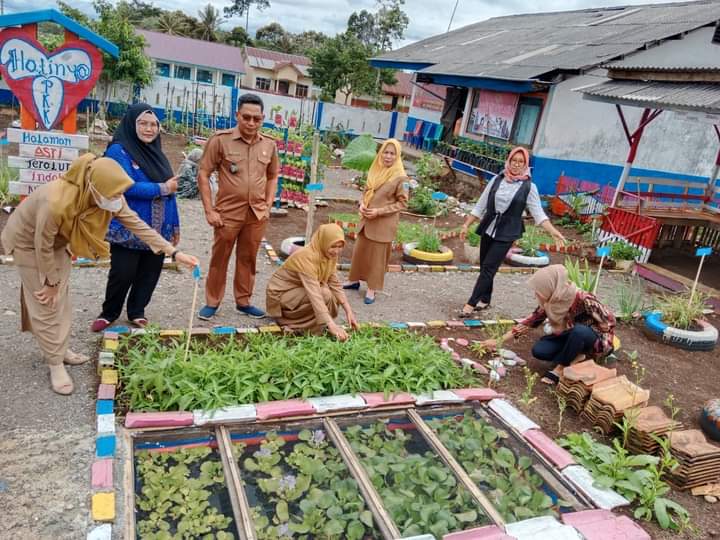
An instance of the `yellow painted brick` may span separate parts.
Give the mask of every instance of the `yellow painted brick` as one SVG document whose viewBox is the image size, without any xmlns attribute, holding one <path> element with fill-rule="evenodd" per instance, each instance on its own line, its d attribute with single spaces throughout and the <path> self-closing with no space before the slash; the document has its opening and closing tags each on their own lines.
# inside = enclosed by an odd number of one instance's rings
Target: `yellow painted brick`
<svg viewBox="0 0 720 540">
<path fill-rule="evenodd" d="M 104 347 L 106 350 L 113 351 L 117 350 L 119 346 L 119 344 L 118 340 L 115 340 L 108 339 L 104 340 Z"/>
<path fill-rule="evenodd" d="M 447 324 L 446 323 L 445 321 L 433 320 L 435 321 L 428 321 L 427 324 L 428 327 L 443 327 Z"/>
<path fill-rule="evenodd" d="M 183 335 L 184 331 L 183 330 L 175 329 L 168 329 L 166 330 L 161 330 L 160 333 L 160 337 L 178 337 Z"/>
<path fill-rule="evenodd" d="M 101 373 L 101 384 L 107 384 L 118 385 L 118 371 L 113 369 L 104 369 Z"/>
<path fill-rule="evenodd" d="M 431 267 L 430 267 L 432 272 L 443 272 L 445 271 L 445 267 L 441 265 L 431 265 Z"/>
<path fill-rule="evenodd" d="M 115 517 L 115 492 L 101 492 L 93 495 L 92 498 L 92 514 L 93 520 L 105 522 L 114 521 Z"/>
<path fill-rule="evenodd" d="M 277 325 L 266 325 L 268 326 L 263 326 L 259 327 L 259 331 L 261 332 L 268 333 L 277 333 L 282 331 L 281 327 Z"/>
</svg>

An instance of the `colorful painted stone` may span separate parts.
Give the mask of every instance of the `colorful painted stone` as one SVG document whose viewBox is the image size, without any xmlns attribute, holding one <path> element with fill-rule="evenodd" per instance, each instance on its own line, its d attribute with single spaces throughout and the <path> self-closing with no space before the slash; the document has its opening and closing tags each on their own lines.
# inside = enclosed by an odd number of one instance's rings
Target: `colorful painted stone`
<svg viewBox="0 0 720 540">
<path fill-rule="evenodd" d="M 720 441 L 720 399 L 713 399 L 706 402 L 701 413 L 700 420 L 700 425 L 707 436 L 716 441 Z"/>
</svg>

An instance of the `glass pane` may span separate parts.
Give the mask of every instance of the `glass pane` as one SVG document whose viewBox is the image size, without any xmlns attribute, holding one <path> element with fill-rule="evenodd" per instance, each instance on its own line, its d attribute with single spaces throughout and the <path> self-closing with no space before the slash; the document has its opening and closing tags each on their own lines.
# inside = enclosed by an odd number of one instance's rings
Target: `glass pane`
<svg viewBox="0 0 720 540">
<path fill-rule="evenodd" d="M 170 75 L 170 65 L 166 63 L 157 63 L 156 66 L 156 74 L 160 76 L 167 77 L 171 76 Z"/>
<path fill-rule="evenodd" d="M 521 103 L 519 110 L 516 127 L 515 139 L 515 143 L 518 144 L 528 145 L 532 144 L 534 134 L 541 108 L 538 105 L 525 103 Z"/>
<path fill-rule="evenodd" d="M 215 441 L 213 436 L 185 441 L 137 443 L 135 447 L 135 514 L 137 539 L 166 537 L 201 538 L 207 535 L 217 539 L 228 540 L 237 538 L 233 512 L 218 450 L 211 447 Z"/>
<path fill-rule="evenodd" d="M 235 83 L 235 75 L 226 73 L 222 73 L 222 85 L 227 86 L 234 87 Z"/>
<path fill-rule="evenodd" d="M 359 458 L 379 495 L 403 537 L 432 533 L 437 538 L 441 538 L 446 534 L 490 523 L 489 518 L 485 515 L 466 489 L 459 484 L 452 472 L 433 451 L 405 416 L 396 419 L 373 421 L 347 427 L 344 432 L 354 452 Z"/>
<path fill-rule="evenodd" d="M 207 70 L 202 70 L 198 69 L 197 71 L 196 80 L 200 82 L 208 83 L 212 83 L 212 81 L 213 77 L 211 72 Z"/>
<path fill-rule="evenodd" d="M 329 440 L 321 424 L 308 424 L 309 428 L 246 434 L 232 433 L 231 437 L 259 540 L 285 538 L 339 538 L 348 539 L 381 538 L 375 529 L 372 515 L 339 453 Z"/>
</svg>

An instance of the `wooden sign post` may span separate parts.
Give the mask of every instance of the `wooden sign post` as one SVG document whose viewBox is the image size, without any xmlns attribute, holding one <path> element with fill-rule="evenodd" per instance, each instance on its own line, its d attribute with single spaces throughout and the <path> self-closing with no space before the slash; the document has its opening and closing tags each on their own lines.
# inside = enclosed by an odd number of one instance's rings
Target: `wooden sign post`
<svg viewBox="0 0 720 540">
<path fill-rule="evenodd" d="M 693 285 L 691 290 L 690 297 L 688 302 L 688 306 L 692 305 L 693 298 L 699 281 L 699 277 L 706 257 L 712 254 L 712 247 L 703 247 L 701 248 L 697 248 L 696 252 L 696 256 L 700 257 L 700 261 Z"/>
<path fill-rule="evenodd" d="M 312 146 L 311 169 L 310 183 L 306 187 L 309 193 L 309 203 L 305 233 L 305 245 L 309 245 L 313 230 L 313 224 L 315 208 L 315 191 L 321 191 L 324 187 L 322 183 L 318 183 L 317 180 L 319 161 L 320 133 L 318 129 L 314 134 Z"/>
<path fill-rule="evenodd" d="M 596 255 L 600 257 L 600 261 L 597 275 L 595 281 L 592 293 L 595 295 L 597 291 L 599 284 L 600 274 L 605 260 L 610 254 L 610 246 L 602 246 L 597 248 Z"/>
</svg>

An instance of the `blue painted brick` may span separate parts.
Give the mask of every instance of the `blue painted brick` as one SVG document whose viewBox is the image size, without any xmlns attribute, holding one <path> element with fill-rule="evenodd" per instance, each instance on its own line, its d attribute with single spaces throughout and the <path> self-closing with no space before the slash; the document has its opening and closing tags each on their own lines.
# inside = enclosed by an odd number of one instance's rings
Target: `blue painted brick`
<svg viewBox="0 0 720 540">
<path fill-rule="evenodd" d="M 465 319 L 464 322 L 465 326 L 472 327 L 479 327 L 483 326 L 483 322 L 481 320 L 473 319 Z"/>
<path fill-rule="evenodd" d="M 108 436 L 104 436 L 96 438 L 96 457 L 101 458 L 113 457 L 115 452 L 116 437 L 113 435 Z"/>
<path fill-rule="evenodd" d="M 114 400 L 98 400 L 96 403 L 96 415 L 105 414 L 112 414 L 114 406 Z"/>
<path fill-rule="evenodd" d="M 236 331 L 235 327 L 227 327 L 223 326 L 221 327 L 215 327 L 212 329 L 212 333 L 215 334 L 234 334 Z"/>
<path fill-rule="evenodd" d="M 389 322 L 389 327 L 395 329 L 406 329 L 409 327 L 407 323 L 401 322 L 391 322 L 390 324 Z"/>
<path fill-rule="evenodd" d="M 115 332 L 119 334 L 128 334 L 132 331 L 129 327 L 125 326 L 110 326 L 112 327 L 108 327 L 105 331 L 110 332 Z"/>
</svg>

